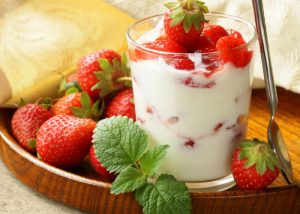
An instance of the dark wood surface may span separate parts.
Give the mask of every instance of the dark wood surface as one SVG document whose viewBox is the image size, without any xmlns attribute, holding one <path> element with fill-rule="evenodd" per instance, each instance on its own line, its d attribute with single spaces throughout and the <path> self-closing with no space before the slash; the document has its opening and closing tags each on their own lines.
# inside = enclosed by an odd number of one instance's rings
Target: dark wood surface
<svg viewBox="0 0 300 214">
<path fill-rule="evenodd" d="M 92 213 L 110 214 L 111 213 L 141 213 L 141 209 L 131 194 L 126 194 L 115 196 L 110 194 L 110 183 L 100 179 L 89 165 L 86 160 L 76 169 L 68 171 L 61 170 L 39 161 L 35 156 L 27 152 L 17 144 L 10 131 L 10 121 L 13 110 L 3 109 L 0 112 L 0 155 L 4 163 L 14 176 L 28 186 L 38 192 L 52 199 L 78 209 Z M 193 213 L 241 213 L 245 214 L 249 213 L 270 213 L 274 214 L 278 213 L 300 213 L 300 190 L 294 185 L 287 185 L 280 176 L 272 186 L 264 191 L 242 191 L 236 188 L 223 192 L 201 193 L 192 193 L 193 207 Z M 279 88 L 279 111 L 276 120 L 281 128 L 287 144 L 293 165 L 295 177 L 300 180 L 300 96 Z M 269 114 L 264 90 L 255 90 L 253 93 L 249 126 L 248 137 L 254 137 L 262 139 L 266 139 L 266 131 L 268 122 Z"/>
</svg>

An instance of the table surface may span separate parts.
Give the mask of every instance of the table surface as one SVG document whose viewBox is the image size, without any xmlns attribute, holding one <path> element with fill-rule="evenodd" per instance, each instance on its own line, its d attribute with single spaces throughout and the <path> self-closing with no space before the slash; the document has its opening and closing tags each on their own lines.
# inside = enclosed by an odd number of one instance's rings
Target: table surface
<svg viewBox="0 0 300 214">
<path fill-rule="evenodd" d="M 54 213 L 61 214 L 68 214 L 70 213 L 75 214 L 83 213 L 73 209 L 52 201 L 37 193 L 25 186 L 19 181 L 13 177 L 0 160 L 0 176 L 1 180 L 0 185 L 0 214 L 21 214 L 25 213 L 32 214 L 38 213 L 39 214 L 50 214 Z M 294 169 L 295 177 L 300 180 L 300 112 L 299 108 L 300 104 L 300 96 L 284 90 L 280 88 L 278 91 L 280 104 L 279 105 L 279 111 L 276 120 L 281 128 L 287 144 L 288 144 L 290 154 Z M 266 138 L 266 131 L 268 123 L 268 117 L 267 104 L 264 90 L 253 90 L 252 104 L 249 124 L 248 137 L 256 137 L 265 140 Z M 276 182 L 276 185 L 284 184 L 283 178 L 279 178 Z"/>
</svg>

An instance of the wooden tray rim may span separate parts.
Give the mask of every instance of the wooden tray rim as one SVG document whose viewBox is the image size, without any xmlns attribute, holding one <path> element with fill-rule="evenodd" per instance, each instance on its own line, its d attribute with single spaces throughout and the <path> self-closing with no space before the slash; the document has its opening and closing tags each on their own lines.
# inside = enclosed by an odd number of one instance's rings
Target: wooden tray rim
<svg viewBox="0 0 300 214">
<path fill-rule="evenodd" d="M 110 189 L 111 183 L 100 181 L 85 177 L 57 168 L 46 163 L 33 156 L 33 155 L 22 148 L 10 134 L 8 130 L 4 121 L 5 116 L 4 114 L 5 110 L 1 109 L 0 110 L 0 136 L 7 145 L 19 155 L 31 162 L 35 165 L 48 171 L 56 175 L 78 182 L 96 186 L 107 189 Z M 295 184 L 291 185 L 288 185 L 268 188 L 267 190 L 256 191 L 254 190 L 228 190 L 227 193 L 235 193 L 230 195 L 230 197 L 254 197 L 260 195 L 267 195 L 280 192 L 293 191 L 298 188 Z M 192 198 L 227 198 L 226 193 L 224 196 L 224 191 L 222 192 L 191 192 Z M 1 127 L 6 127 L 2 129 Z"/>
</svg>

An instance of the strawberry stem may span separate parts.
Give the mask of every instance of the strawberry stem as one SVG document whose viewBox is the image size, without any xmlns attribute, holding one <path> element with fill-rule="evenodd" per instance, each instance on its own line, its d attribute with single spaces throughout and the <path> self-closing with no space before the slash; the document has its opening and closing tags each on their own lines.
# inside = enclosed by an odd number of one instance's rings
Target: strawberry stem
<svg viewBox="0 0 300 214">
<path fill-rule="evenodd" d="M 118 82 L 125 81 L 132 81 L 132 78 L 131 77 L 123 76 L 125 77 L 121 77 L 117 79 Z"/>
<path fill-rule="evenodd" d="M 189 10 L 193 10 L 193 6 L 194 0 L 187 0 L 187 9 Z"/>
</svg>

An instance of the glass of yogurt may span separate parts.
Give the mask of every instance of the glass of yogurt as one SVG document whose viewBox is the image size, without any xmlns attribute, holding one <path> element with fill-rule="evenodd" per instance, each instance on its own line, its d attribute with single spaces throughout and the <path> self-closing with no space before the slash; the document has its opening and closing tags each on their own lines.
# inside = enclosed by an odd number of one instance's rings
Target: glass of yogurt
<svg viewBox="0 0 300 214">
<path fill-rule="evenodd" d="M 163 21 L 163 15 L 157 15 L 138 21 L 129 28 L 127 35 L 131 65 L 134 96 L 137 120 L 140 125 L 147 133 L 152 145 L 159 145 L 166 144 L 170 145 L 165 159 L 160 169 L 160 173 L 170 173 L 180 180 L 185 181 L 191 190 L 204 191 L 222 191 L 234 185 L 230 169 L 230 164 L 233 151 L 240 141 L 245 137 L 250 106 L 253 75 L 254 48 L 256 41 L 256 31 L 253 25 L 238 17 L 221 14 L 212 13 L 205 15 L 210 24 L 221 25 L 231 36 L 241 36 L 246 43 L 232 50 L 233 55 L 245 54 L 242 59 L 248 61 L 242 65 L 226 60 L 226 54 L 216 50 L 190 53 L 178 53 L 155 50 L 143 45 L 164 36 Z"/>
</svg>

